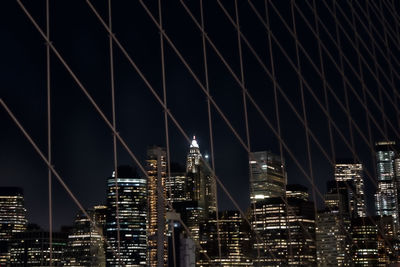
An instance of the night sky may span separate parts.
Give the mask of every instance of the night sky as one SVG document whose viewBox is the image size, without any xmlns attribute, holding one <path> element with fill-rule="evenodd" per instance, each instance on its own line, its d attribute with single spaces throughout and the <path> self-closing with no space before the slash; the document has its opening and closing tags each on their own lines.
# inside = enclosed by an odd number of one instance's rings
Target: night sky
<svg viewBox="0 0 400 267">
<path fill-rule="evenodd" d="M 57 58 L 51 54 L 51 80 L 53 165 L 86 208 L 105 203 L 106 179 L 113 172 L 113 152 L 112 133 Z M 46 43 L 14 0 L 3 2 L 0 12 L 0 95 L 43 151 L 47 151 L 46 71 Z M 85 1 L 51 1 L 50 14 L 51 41 L 111 121 L 110 65 L 108 35 Z M 120 134 L 144 165 L 147 147 L 154 144 L 165 146 L 164 116 L 162 108 L 118 48 L 114 46 L 117 127 Z M 392 85 L 397 88 L 399 80 L 394 72 L 394 83 L 390 82 L 391 64 L 396 72 L 399 68 L 399 39 L 391 39 L 399 22 L 394 20 L 386 5 L 391 5 L 391 1 L 384 1 L 383 13 L 387 21 L 389 53 L 386 49 L 381 17 L 376 16 L 376 3 L 370 3 L 371 21 L 377 30 L 372 36 L 376 42 L 377 62 L 370 52 L 373 48 L 370 36 L 366 30 L 369 20 L 364 14 L 367 1 L 354 2 L 357 32 L 367 47 L 360 42 L 360 53 L 369 66 L 362 65 L 364 83 L 374 98 L 383 105 L 386 116 L 396 128 L 396 132 L 388 126 L 387 135 L 390 140 L 399 141 L 396 112 L 391 102 L 398 101 Z M 2 108 L 0 114 L 0 186 L 19 186 L 24 188 L 29 221 L 48 228 L 47 167 Z M 113 32 L 158 93 L 162 98 L 161 60 L 159 31 L 138 1 L 113 1 Z M 210 153 L 206 96 L 166 41 L 165 44 L 166 82 L 168 107 L 189 136 L 196 135 L 203 155 Z M 216 172 L 243 209 L 247 209 L 249 198 L 247 153 L 213 107 L 212 110 Z M 166 32 L 200 79 L 205 84 L 201 33 L 178 1 L 162 1 L 163 21 Z M 246 140 L 242 93 L 241 89 L 212 48 L 207 44 L 207 53 L 210 93 L 243 140 Z M 239 78 L 240 74 L 237 33 L 216 1 L 204 1 L 205 30 Z M 246 87 L 275 128 L 276 121 L 273 83 L 244 42 L 242 42 L 245 80 Z M 278 93 L 278 99 L 282 137 L 305 170 L 309 172 L 304 128 L 282 96 Z M 350 63 L 344 61 L 344 71 L 355 92 L 362 97 L 362 84 L 352 69 L 359 71 L 357 52 L 352 45 L 355 35 L 351 23 L 351 9 L 349 3 L 342 1 L 337 9 L 338 19 L 346 32 L 339 28 L 343 52 Z M 267 31 L 246 1 L 239 1 L 240 28 L 267 68 L 271 69 Z M 272 46 L 277 81 L 295 108 L 303 116 L 298 76 L 275 42 Z M 270 150 L 279 155 L 279 142 L 257 111 L 248 101 L 250 135 L 252 151 Z M 326 151 L 331 156 L 327 118 L 306 87 L 304 87 L 307 117 L 310 128 Z M 58 183 L 54 180 L 53 193 L 54 221 L 55 227 L 71 224 L 78 209 Z M 326 181 L 334 178 L 332 167 L 312 140 L 311 149 L 314 178 L 319 189 L 324 193 Z M 295 41 L 272 7 L 268 5 L 273 33 L 296 65 Z M 317 40 L 297 10 L 296 23 L 299 40 L 316 66 L 320 66 Z M 325 105 L 323 81 L 302 51 L 300 57 L 303 76 L 319 100 Z M 342 77 L 327 53 L 322 52 L 327 81 L 341 102 L 346 105 Z M 169 121 L 171 160 L 184 164 L 189 145 L 173 123 Z M 368 138 L 366 112 L 351 89 L 347 85 L 350 113 L 362 133 Z M 333 96 L 328 92 L 330 114 L 348 141 L 350 137 L 347 116 Z M 353 128 L 356 152 L 374 178 L 370 149 L 358 132 Z M 299 183 L 311 187 L 288 153 L 284 151 L 289 183 Z M 318 13 L 331 35 L 336 39 L 334 19 L 324 3 L 332 9 L 333 1 L 318 2 Z M 45 1 L 22 1 L 41 27 L 45 30 Z M 339 49 L 320 25 L 320 38 L 340 67 Z M 352 154 L 338 134 L 333 131 L 336 158 L 351 158 Z M 290 1 L 272 1 L 288 24 L 292 28 Z M 315 27 L 314 16 L 308 4 L 312 5 L 312 0 L 296 2 L 311 26 Z M 382 115 L 371 97 L 367 95 L 367 108 L 381 128 L 383 126 Z M 373 194 L 375 190 L 369 178 L 365 177 L 368 207 L 373 213 Z M 134 164 L 123 148 L 118 146 L 118 164 Z M 375 61 L 378 65 L 378 78 L 391 100 L 383 93 L 380 102 L 378 84 L 370 70 L 375 71 Z M 94 6 L 107 22 L 107 1 L 95 1 Z M 199 1 L 184 0 L 195 16 L 200 21 Z M 230 209 L 234 206 L 223 193 L 219 191 L 220 209 Z M 371 122 L 373 142 L 385 139 L 376 126 Z M 253 1 L 255 7 L 265 20 L 265 1 Z M 234 1 L 221 1 L 231 16 L 235 16 Z M 154 16 L 158 18 L 157 1 L 145 1 Z M 384 57 L 390 57 L 390 64 Z"/>
</svg>

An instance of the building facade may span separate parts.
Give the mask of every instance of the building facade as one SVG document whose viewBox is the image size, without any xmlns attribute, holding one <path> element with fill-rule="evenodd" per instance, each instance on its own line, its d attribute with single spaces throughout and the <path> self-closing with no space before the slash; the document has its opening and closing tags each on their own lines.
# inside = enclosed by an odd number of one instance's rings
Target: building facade
<svg viewBox="0 0 400 267">
<path fill-rule="evenodd" d="M 10 248 L 9 246 L 10 242 L 15 235 L 15 234 L 23 232 L 26 230 L 27 223 L 26 214 L 26 210 L 24 206 L 24 202 L 23 189 L 16 187 L 0 187 L 0 266 L 4 266 L 8 264 L 10 259 Z"/>
<path fill-rule="evenodd" d="M 105 233 L 107 239 L 112 248 L 111 250 L 108 246 L 106 253 L 106 266 L 121 266 L 122 264 L 128 266 L 147 266 L 147 235 L 146 231 L 147 217 L 147 180 L 139 177 L 135 170 L 130 166 L 120 166 L 117 170 L 117 178 L 115 172 L 107 181 L 107 211 Z M 118 246 L 118 225 L 119 227 L 119 236 L 120 241 Z M 115 189 L 118 188 L 118 197 Z"/>
</svg>

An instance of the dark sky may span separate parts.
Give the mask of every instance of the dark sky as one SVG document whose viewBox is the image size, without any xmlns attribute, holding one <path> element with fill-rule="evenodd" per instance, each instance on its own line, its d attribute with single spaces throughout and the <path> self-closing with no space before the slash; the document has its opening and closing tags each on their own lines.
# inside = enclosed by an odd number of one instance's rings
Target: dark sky
<svg viewBox="0 0 400 267">
<path fill-rule="evenodd" d="M 84 206 L 88 208 L 105 202 L 106 179 L 113 171 L 112 133 L 53 53 L 51 63 L 53 164 Z M 43 151 L 47 151 L 46 78 L 46 65 L 45 42 L 15 1 L 5 1 L 0 11 L 0 29 L 2 38 L 0 44 L 0 96 L 12 110 Z M 107 116 L 111 120 L 111 98 L 108 43 L 108 35 L 85 1 L 51 1 L 51 36 L 52 42 Z M 165 146 L 164 117 L 162 108 L 118 48 L 114 46 L 117 129 L 139 159 L 144 163 L 147 146 L 155 144 Z M 24 188 L 29 220 L 47 228 L 47 167 L 3 110 L 0 113 L 0 186 L 20 186 Z M 159 31 L 138 1 L 113 1 L 113 26 L 115 34 L 160 96 L 162 92 Z M 210 153 L 209 142 L 206 97 L 169 45 L 165 42 L 166 82 L 169 108 L 189 136 L 196 134 L 202 153 Z M 245 210 L 249 204 L 247 154 L 213 107 L 212 113 L 215 147 L 216 173 Z M 373 99 L 379 100 L 379 88 L 374 78 L 375 62 L 380 66 L 379 81 L 393 101 L 397 101 L 392 86 L 385 77 L 390 77 L 390 65 L 385 59 L 387 52 L 383 37 L 382 18 L 372 12 L 371 21 L 378 31 L 372 36 L 381 50 L 377 50 L 377 62 L 369 53 L 373 48 L 370 36 L 359 19 L 368 27 L 368 20 L 364 13 L 367 2 L 360 2 L 363 9 L 355 2 L 357 33 L 368 47 L 361 45 L 360 52 L 369 66 L 363 65 L 364 83 L 374 98 L 368 97 L 367 106 L 379 127 L 383 127 L 382 116 Z M 164 29 L 204 84 L 204 72 L 201 33 L 178 1 L 163 1 Z M 245 140 L 245 127 L 241 89 L 211 47 L 207 46 L 210 93 L 240 135 Z M 240 67 L 236 31 L 215 1 L 204 1 L 205 26 L 207 33 L 240 78 Z M 268 118 L 276 128 L 273 83 L 246 45 L 242 43 L 246 87 Z M 278 95 L 282 137 L 305 170 L 309 172 L 304 128 L 284 99 Z M 255 15 L 247 1 L 239 1 L 241 29 L 267 68 L 271 70 L 267 31 Z M 355 34 L 345 15 L 351 20 L 351 8 L 347 2 L 341 2 L 338 19 L 343 26 L 340 35 L 344 54 L 350 63 L 344 62 L 344 71 L 355 92 L 362 96 L 362 84 L 351 69 L 359 70 L 357 52 L 352 45 Z M 273 49 L 277 81 L 302 117 L 302 106 L 298 76 L 274 41 Z M 251 150 L 270 150 L 279 154 L 279 142 L 253 106 L 248 102 Z M 304 87 L 307 116 L 311 130 L 331 156 L 327 118 L 309 92 Z M 54 222 L 56 227 L 71 223 L 78 209 L 55 180 L 54 185 Z M 332 167 L 315 144 L 311 142 L 313 172 L 318 188 L 324 193 L 326 181 L 333 178 Z M 275 11 L 269 6 L 272 30 L 281 45 L 296 64 L 295 42 Z M 300 42 L 319 68 L 318 42 L 300 15 L 296 10 L 296 26 Z M 300 58 L 303 75 L 318 99 L 324 103 L 323 81 L 302 52 Z M 345 98 L 341 75 L 325 51 L 323 57 L 327 81 L 344 106 Z M 184 163 L 189 145 L 170 120 L 171 161 Z M 363 134 L 368 137 L 366 112 L 351 89 L 347 86 L 350 112 Z M 348 140 L 350 136 L 347 115 L 329 92 L 329 108 L 333 119 Z M 374 178 L 369 147 L 353 128 L 357 154 Z M 289 155 L 285 152 L 289 183 L 299 183 L 311 186 Z M 24 3 L 41 27 L 45 29 L 45 0 Z M 336 39 L 334 18 L 323 2 L 317 1 L 319 15 L 332 36 Z M 334 146 L 337 158 L 351 158 L 352 154 L 335 130 Z M 321 39 L 339 66 L 339 51 L 320 25 Z M 399 67 L 399 43 L 388 36 L 391 62 L 395 70 Z M 292 28 L 290 1 L 273 1 L 276 7 Z M 386 115 L 398 131 L 395 110 L 384 93 L 382 102 Z M 307 4 L 313 1 L 296 2 L 314 28 L 314 16 Z M 390 26 L 386 25 L 389 33 L 396 32 L 396 22 L 384 4 L 383 12 Z M 369 209 L 373 211 L 373 184 L 365 177 Z M 118 158 L 119 164 L 133 164 L 128 154 L 119 146 Z M 184 1 L 199 21 L 199 1 Z M 219 192 L 220 208 L 226 209 L 234 207 L 226 196 Z M 96 1 L 95 6 L 106 20 L 107 1 Z M 373 142 L 384 138 L 371 121 Z M 252 1 L 260 14 L 265 17 L 264 1 Z M 157 1 L 145 1 L 154 15 L 158 17 Z M 234 17 L 234 1 L 222 1 L 230 14 Z M 388 137 L 398 142 L 399 135 L 388 126 Z M 398 86 L 399 78 L 394 74 L 394 86 Z M 332 9 L 332 1 L 325 1 L 327 5 Z"/>
</svg>

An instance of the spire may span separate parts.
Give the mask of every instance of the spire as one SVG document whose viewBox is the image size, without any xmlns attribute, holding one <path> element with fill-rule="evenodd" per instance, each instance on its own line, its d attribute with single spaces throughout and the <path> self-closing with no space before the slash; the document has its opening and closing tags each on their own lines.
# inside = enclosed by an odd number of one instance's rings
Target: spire
<svg viewBox="0 0 400 267">
<path fill-rule="evenodd" d="M 190 148 L 191 148 L 195 147 L 193 148 L 199 148 L 199 146 L 196 139 L 195 135 L 194 135 L 191 143 Z"/>
</svg>

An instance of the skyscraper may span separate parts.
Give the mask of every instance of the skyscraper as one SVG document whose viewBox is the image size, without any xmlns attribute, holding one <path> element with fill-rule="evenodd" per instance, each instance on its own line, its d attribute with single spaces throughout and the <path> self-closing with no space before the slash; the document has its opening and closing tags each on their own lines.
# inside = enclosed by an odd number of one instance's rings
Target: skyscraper
<svg viewBox="0 0 400 267">
<path fill-rule="evenodd" d="M 146 233 L 147 211 L 147 180 L 139 177 L 135 170 L 130 166 L 120 166 L 117 171 L 118 177 L 114 173 L 107 181 L 107 200 L 106 237 L 114 251 L 107 247 L 106 258 L 106 266 L 122 266 L 118 259 L 119 258 L 125 266 L 147 266 L 147 237 Z M 118 232 L 117 211 L 118 213 L 120 234 L 120 252 L 118 258 Z M 118 197 L 116 197 L 116 185 L 118 188 Z M 118 204 L 118 212 L 117 210 L 117 202 Z"/>
<path fill-rule="evenodd" d="M 302 191 L 296 193 L 293 187 L 290 192 L 291 197 L 287 197 L 287 205 L 281 197 L 273 197 L 258 201 L 254 203 L 255 210 L 253 212 L 252 225 L 254 229 L 258 234 L 254 241 L 254 254 L 257 255 L 259 249 L 261 256 L 254 259 L 254 266 L 286 266 L 290 265 L 301 266 L 316 266 L 315 224 L 315 217 L 313 203 L 305 199 L 303 194 L 307 192 L 306 187 L 296 186 L 297 190 Z"/>
<path fill-rule="evenodd" d="M 160 266 L 166 266 L 167 262 L 167 240 L 166 236 L 167 232 L 166 225 L 166 203 L 165 201 L 167 197 L 166 190 L 166 150 L 160 147 L 155 146 L 149 148 L 147 151 L 147 168 L 148 180 L 147 184 L 148 200 L 148 254 L 149 266 L 153 267 Z"/>
<path fill-rule="evenodd" d="M 37 225 L 29 225 L 27 231 L 16 233 L 11 242 L 10 249 L 10 266 L 66 266 L 67 235 L 65 232 L 52 232 L 52 264 L 50 264 L 50 251 L 49 232 L 41 230 Z"/>
<path fill-rule="evenodd" d="M 27 223 L 26 214 L 26 210 L 24 206 L 24 202 L 23 189 L 16 187 L 0 187 L 0 266 L 6 265 L 9 260 L 10 256 L 9 251 L 9 243 L 16 233 L 25 231 Z"/>
<path fill-rule="evenodd" d="M 187 163 L 186 167 L 187 175 L 186 184 L 187 200 L 196 202 L 201 211 L 200 221 L 203 222 L 207 220 L 211 214 L 215 213 L 216 208 L 215 193 L 215 183 L 213 182 L 212 175 L 211 171 L 206 163 L 203 158 L 197 141 L 194 135 L 190 146 L 188 155 L 187 156 Z"/>
<path fill-rule="evenodd" d="M 95 225 L 91 224 L 90 220 L 80 211 L 76 216 L 74 224 L 71 232 L 68 236 L 68 249 L 66 262 L 66 266 L 92 266 L 101 267 L 105 266 L 105 257 L 104 244 L 101 236 L 102 232 L 101 224 L 96 223 L 96 215 L 94 210 L 87 210 L 88 215 L 90 216 Z"/>
<path fill-rule="evenodd" d="M 351 163 L 351 161 L 345 160 L 339 160 L 335 165 L 335 169 L 334 173 L 336 181 L 341 182 L 345 182 L 354 190 L 349 190 L 350 198 L 350 212 L 352 217 L 366 217 L 366 210 L 364 190 L 363 172 L 363 168 L 362 164 L 356 163 Z"/>
<path fill-rule="evenodd" d="M 251 178 L 250 185 L 250 199 L 252 203 L 268 198 L 275 197 L 284 197 L 285 195 L 286 185 L 287 181 L 286 176 L 286 172 L 284 167 L 284 163 L 282 162 L 280 157 L 268 151 L 250 152 L 250 168 L 251 173 L 250 178 Z"/>
<path fill-rule="evenodd" d="M 203 247 L 207 251 L 210 261 L 202 255 L 201 266 L 253 266 L 250 256 L 251 252 L 250 233 L 250 228 L 246 222 L 241 217 L 240 213 L 237 211 L 224 211 L 219 213 L 219 233 L 221 248 L 221 257 L 219 257 L 219 253 L 217 237 L 218 235 L 216 219 L 212 219 L 201 225 L 201 243 Z"/>
<path fill-rule="evenodd" d="M 375 195 L 375 202 L 376 212 L 378 216 L 392 216 L 395 228 L 395 232 L 399 232 L 399 196 L 398 192 L 399 182 L 397 179 L 396 170 L 400 167 L 395 165 L 400 163 L 400 161 L 396 159 L 397 155 L 394 149 L 396 144 L 390 140 L 389 142 L 380 142 L 376 143 L 377 178 L 378 185 L 377 186 L 377 191 Z"/>
</svg>

